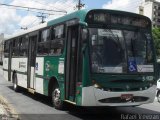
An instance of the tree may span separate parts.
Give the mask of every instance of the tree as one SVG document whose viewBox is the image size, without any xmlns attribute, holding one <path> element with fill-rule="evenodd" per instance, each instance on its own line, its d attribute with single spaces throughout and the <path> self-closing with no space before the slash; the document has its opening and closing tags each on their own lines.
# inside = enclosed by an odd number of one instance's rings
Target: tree
<svg viewBox="0 0 160 120">
<path fill-rule="evenodd" d="M 152 31 L 154 42 L 155 47 L 156 51 L 157 57 L 160 58 L 160 27 L 156 27 L 152 29 Z"/>
</svg>

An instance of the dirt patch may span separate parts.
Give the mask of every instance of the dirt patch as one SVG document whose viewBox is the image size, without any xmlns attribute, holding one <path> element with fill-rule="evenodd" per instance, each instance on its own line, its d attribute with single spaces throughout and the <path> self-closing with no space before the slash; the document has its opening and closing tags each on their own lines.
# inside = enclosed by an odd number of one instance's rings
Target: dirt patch
<svg viewBox="0 0 160 120">
<path fill-rule="evenodd" d="M 0 95 L 0 104 L 4 109 L 5 112 L 4 113 L 6 114 L 0 115 L 0 118 L 2 118 L 2 120 L 19 120 L 19 118 L 18 114 L 13 107 L 7 100 L 8 99 L 6 99 Z"/>
</svg>

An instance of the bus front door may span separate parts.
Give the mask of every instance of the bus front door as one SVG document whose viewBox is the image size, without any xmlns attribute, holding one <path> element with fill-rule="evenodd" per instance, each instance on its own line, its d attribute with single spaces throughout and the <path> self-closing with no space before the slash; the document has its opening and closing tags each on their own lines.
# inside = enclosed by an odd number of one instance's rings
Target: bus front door
<svg viewBox="0 0 160 120">
<path fill-rule="evenodd" d="M 28 83 L 27 81 L 27 87 L 32 89 L 36 88 L 34 87 L 35 85 L 35 69 L 36 55 L 36 50 L 37 36 L 39 35 L 35 34 L 33 35 L 29 35 L 29 47 L 28 62 L 28 70 L 27 74 L 28 72 L 27 79 Z"/>
<path fill-rule="evenodd" d="M 67 46 L 66 65 L 65 69 L 66 73 L 65 80 L 65 99 L 70 101 L 75 102 L 76 84 L 77 78 L 76 76 L 77 72 L 77 68 L 78 64 L 77 66 L 78 52 L 78 26 L 71 26 L 73 27 L 68 27 L 68 35 Z"/>
</svg>

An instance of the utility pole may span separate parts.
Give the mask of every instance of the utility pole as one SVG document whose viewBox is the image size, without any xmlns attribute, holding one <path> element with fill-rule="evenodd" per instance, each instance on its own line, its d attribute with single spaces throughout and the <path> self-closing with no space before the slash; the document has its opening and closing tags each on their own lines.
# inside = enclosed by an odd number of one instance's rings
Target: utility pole
<svg viewBox="0 0 160 120">
<path fill-rule="evenodd" d="M 83 4 L 82 5 L 81 0 L 78 0 L 78 5 L 75 7 L 78 8 L 79 11 L 82 7 L 84 7 L 85 4 Z"/>
<path fill-rule="evenodd" d="M 41 15 L 37 15 L 37 17 L 40 17 L 42 19 L 41 22 L 42 23 L 46 22 L 43 20 L 47 17 L 43 15 L 45 14 L 42 13 Z"/>
<path fill-rule="evenodd" d="M 79 5 L 77 6 L 79 11 L 81 8 L 81 0 L 79 0 L 78 4 Z"/>
<path fill-rule="evenodd" d="M 29 29 L 26 27 L 21 27 L 21 29 L 25 30 Z"/>
</svg>

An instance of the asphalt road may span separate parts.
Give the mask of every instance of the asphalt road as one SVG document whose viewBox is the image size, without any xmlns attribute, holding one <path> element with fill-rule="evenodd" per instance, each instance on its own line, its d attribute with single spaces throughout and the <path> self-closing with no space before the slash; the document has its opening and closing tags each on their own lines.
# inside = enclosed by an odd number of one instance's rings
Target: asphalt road
<svg viewBox="0 0 160 120">
<path fill-rule="evenodd" d="M 22 120 L 83 120 L 103 120 L 101 119 L 108 120 L 133 120 L 137 119 L 142 120 L 155 120 L 160 119 L 160 102 L 159 104 L 155 98 L 155 103 L 143 105 L 139 107 L 124 107 L 112 108 L 108 107 L 98 108 L 91 108 L 76 107 L 71 105 L 67 105 L 67 109 L 63 111 L 60 111 L 53 108 L 49 99 L 45 96 L 37 94 L 35 95 L 32 94 L 27 92 L 27 91 L 22 89 L 21 92 L 15 93 L 12 88 L 12 83 L 8 82 L 4 79 L 2 74 L 2 70 L 0 68 L 0 95 L 1 95 L 7 99 L 10 104 L 14 107 Z"/>
</svg>

